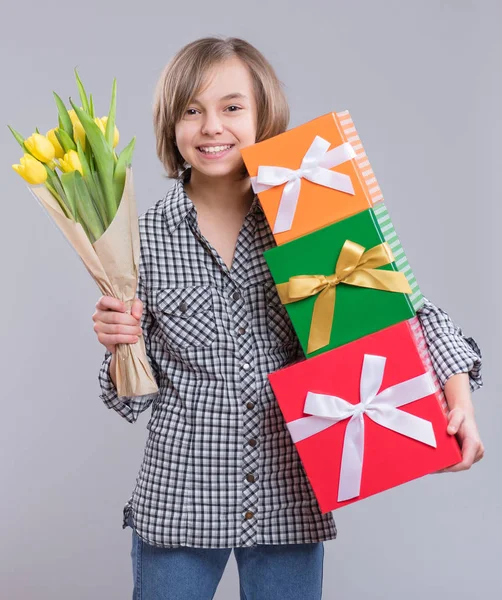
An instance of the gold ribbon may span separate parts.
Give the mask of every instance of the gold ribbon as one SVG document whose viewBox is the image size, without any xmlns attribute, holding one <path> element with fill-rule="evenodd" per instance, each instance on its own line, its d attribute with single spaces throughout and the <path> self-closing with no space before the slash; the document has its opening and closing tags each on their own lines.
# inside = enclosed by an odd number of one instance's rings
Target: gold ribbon
<svg viewBox="0 0 502 600">
<path fill-rule="evenodd" d="M 346 239 L 336 263 L 335 273 L 331 275 L 300 275 L 291 277 L 289 281 L 276 285 L 282 304 L 289 304 L 318 294 L 314 306 L 308 342 L 307 353 L 309 354 L 329 344 L 334 316 L 336 297 L 336 286 L 341 283 L 378 290 L 411 294 L 412 290 L 404 274 L 399 272 L 376 269 L 394 261 L 392 250 L 386 242 L 365 251 L 365 247 Z"/>
</svg>

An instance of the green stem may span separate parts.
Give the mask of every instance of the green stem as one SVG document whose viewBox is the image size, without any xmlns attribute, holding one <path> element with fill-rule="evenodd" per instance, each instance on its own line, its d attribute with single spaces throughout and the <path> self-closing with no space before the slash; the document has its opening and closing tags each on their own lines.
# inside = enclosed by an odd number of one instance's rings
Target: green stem
<svg viewBox="0 0 502 600">
<path fill-rule="evenodd" d="M 91 165 L 87 160 L 85 153 L 82 149 L 80 142 L 77 142 L 77 150 L 82 167 L 83 172 L 83 176 L 95 210 L 98 212 L 103 229 L 103 232 L 107 228 L 109 223 L 106 211 L 106 204 L 103 197 L 101 189 L 95 182 Z"/>
<path fill-rule="evenodd" d="M 48 187 L 52 194 L 51 187 L 54 191 L 53 195 L 56 199 L 64 212 L 66 217 L 74 221 L 70 211 L 69 206 L 65 192 L 62 185 L 56 172 L 51 170 L 48 166 L 44 164 L 48 175 L 48 181 L 50 181 L 50 188 Z"/>
<path fill-rule="evenodd" d="M 85 227 L 88 233 L 88 237 L 93 244 L 104 233 L 104 225 L 97 210 L 87 187 L 85 181 L 78 171 L 75 174 L 75 197 L 77 210 L 81 218 L 82 226 L 85 222 Z"/>
<path fill-rule="evenodd" d="M 53 184 L 57 192 L 58 192 L 65 204 L 67 213 L 69 218 L 72 218 L 71 213 L 71 208 L 62 184 L 58 175 L 54 170 L 53 175 Z"/>
<path fill-rule="evenodd" d="M 63 201 L 61 197 L 51 185 L 50 185 L 46 180 L 45 185 L 50 192 L 57 201 L 61 209 L 64 213 L 67 218 L 71 220 L 71 216 L 68 211 L 68 210 Z"/>
</svg>

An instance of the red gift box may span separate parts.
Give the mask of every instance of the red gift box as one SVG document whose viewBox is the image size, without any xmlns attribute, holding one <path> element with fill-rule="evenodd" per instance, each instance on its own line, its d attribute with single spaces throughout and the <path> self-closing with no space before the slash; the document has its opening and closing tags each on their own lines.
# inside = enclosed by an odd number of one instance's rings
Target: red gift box
<svg viewBox="0 0 502 600">
<path fill-rule="evenodd" d="M 455 437 L 447 434 L 447 407 L 438 381 L 433 369 L 419 320 L 415 317 L 325 353 L 270 374 L 270 382 L 322 512 L 327 512 L 460 462 L 461 452 Z"/>
</svg>

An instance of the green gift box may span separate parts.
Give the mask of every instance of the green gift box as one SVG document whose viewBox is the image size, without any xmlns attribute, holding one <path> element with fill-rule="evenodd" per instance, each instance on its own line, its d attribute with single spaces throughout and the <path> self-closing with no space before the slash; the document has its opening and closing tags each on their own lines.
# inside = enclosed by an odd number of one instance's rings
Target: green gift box
<svg viewBox="0 0 502 600">
<path fill-rule="evenodd" d="M 386 240 L 373 209 L 369 209 L 265 252 L 264 256 L 305 354 L 309 358 L 330 350 L 413 317 L 417 311 L 411 298 L 415 292 L 409 281 L 414 282 L 419 295 L 415 297 L 419 305 L 422 297 L 407 261 L 401 263 L 409 272 L 407 278 L 405 273 L 400 272 L 393 255 L 401 250 L 399 242 L 390 229 L 386 230 L 390 243 Z M 397 240 L 398 244 L 391 249 L 389 244 Z M 318 347 L 309 352 L 309 340 L 312 348 Z M 383 221 L 381 212 L 378 217 Z M 387 219 L 384 226 L 390 223 Z"/>
</svg>

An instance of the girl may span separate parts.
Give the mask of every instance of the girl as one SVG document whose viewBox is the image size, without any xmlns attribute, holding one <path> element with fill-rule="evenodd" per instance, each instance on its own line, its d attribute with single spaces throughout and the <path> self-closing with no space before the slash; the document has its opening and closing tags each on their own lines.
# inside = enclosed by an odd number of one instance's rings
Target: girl
<svg viewBox="0 0 502 600">
<path fill-rule="evenodd" d="M 273 68 L 255 48 L 241 39 L 204 38 L 185 46 L 165 69 L 158 84 L 154 106 L 154 121 L 158 157 L 175 183 L 166 196 L 140 217 L 141 259 L 137 296 L 129 312 L 124 304 L 111 297 L 101 297 L 96 306 L 94 331 L 107 350 L 99 376 L 104 403 L 132 423 L 152 404 L 146 448 L 134 491 L 125 507 L 123 525 L 133 528 L 134 598 L 148 599 L 205 600 L 212 599 L 233 547 L 239 571 L 241 600 L 263 600 L 279 598 L 317 600 L 322 597 L 323 541 L 337 537 L 332 514 L 321 514 L 266 376 L 303 356 L 262 254 L 276 244 L 244 168 L 239 149 L 285 131 L 290 112 Z M 484 455 L 473 414 L 470 392 L 481 385 L 479 351 L 473 339 L 465 338 L 444 312 L 427 301 L 419 314 L 440 381 L 444 384 L 450 411 L 448 432 L 457 434 L 463 446 L 463 462 L 452 470 L 467 468 Z M 159 387 L 158 395 L 118 399 L 113 379 L 116 343 L 134 343 L 143 334 L 148 356 Z"/>
</svg>

